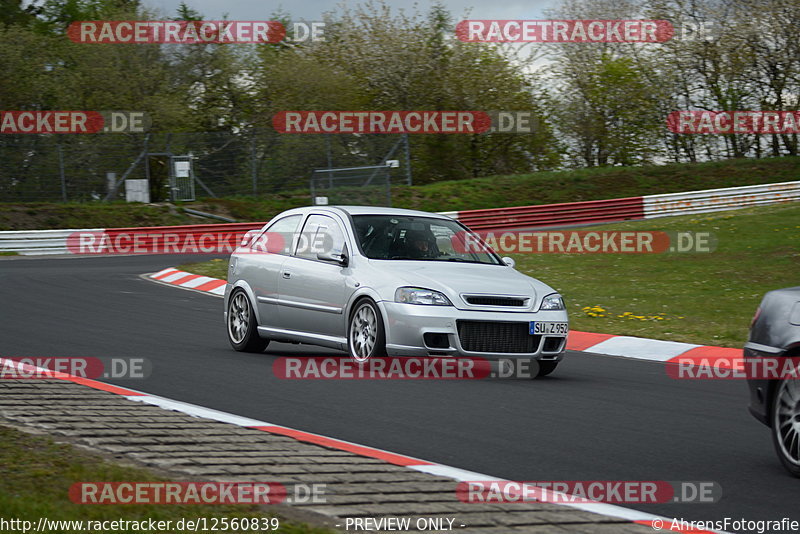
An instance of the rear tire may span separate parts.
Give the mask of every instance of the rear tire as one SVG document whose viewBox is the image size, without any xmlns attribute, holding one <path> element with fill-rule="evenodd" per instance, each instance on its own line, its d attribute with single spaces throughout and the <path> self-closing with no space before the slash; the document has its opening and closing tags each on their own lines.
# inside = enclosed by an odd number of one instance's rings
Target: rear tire
<svg viewBox="0 0 800 534">
<path fill-rule="evenodd" d="M 353 359 L 359 362 L 365 362 L 371 358 L 386 356 L 384 324 L 378 307 L 372 300 L 366 298 L 356 303 L 348 321 L 348 352 Z"/>
<path fill-rule="evenodd" d="M 778 385 L 773 400 L 771 411 L 771 433 L 774 447 L 779 458 L 785 469 L 795 477 L 800 477 L 800 383 L 796 380 L 783 380 Z"/>
<path fill-rule="evenodd" d="M 259 353 L 264 351 L 270 342 L 260 337 L 257 330 L 257 322 L 253 307 L 244 291 L 236 288 L 229 297 L 226 324 L 226 329 L 231 346 L 237 351 Z"/>
</svg>

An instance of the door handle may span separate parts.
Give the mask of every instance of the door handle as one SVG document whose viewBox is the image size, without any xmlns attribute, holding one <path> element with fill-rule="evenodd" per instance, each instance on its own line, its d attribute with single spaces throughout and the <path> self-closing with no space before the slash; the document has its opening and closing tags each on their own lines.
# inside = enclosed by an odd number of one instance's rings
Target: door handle
<svg viewBox="0 0 800 534">
<path fill-rule="evenodd" d="M 291 273 L 287 271 L 283 271 L 282 273 L 282 277 L 286 279 L 288 279 L 291 277 Z"/>
</svg>

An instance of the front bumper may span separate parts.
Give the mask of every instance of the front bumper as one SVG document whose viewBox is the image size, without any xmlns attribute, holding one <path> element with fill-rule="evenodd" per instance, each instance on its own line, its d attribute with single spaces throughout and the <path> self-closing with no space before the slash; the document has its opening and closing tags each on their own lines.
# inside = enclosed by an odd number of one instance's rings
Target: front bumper
<svg viewBox="0 0 800 534">
<path fill-rule="evenodd" d="M 451 306 L 442 306 L 406 304 L 387 301 L 377 302 L 386 321 L 386 349 L 389 356 L 459 356 L 463 357 L 536 359 L 556 361 L 562 360 L 566 344 L 566 335 L 541 335 L 538 344 L 532 340 L 531 344 L 536 347 L 532 352 L 490 352 L 465 350 L 458 332 L 458 321 L 471 321 L 527 324 L 531 321 L 545 321 L 568 322 L 567 311 L 514 312 L 461 310 Z"/>
<path fill-rule="evenodd" d="M 764 424 L 770 427 L 770 413 L 773 396 L 777 382 L 775 380 L 771 380 L 760 378 L 748 378 L 747 381 L 750 393 L 750 403 L 747 410 L 758 420 Z M 747 342 L 744 347 L 743 356 L 745 360 L 768 357 L 774 357 L 779 356 L 783 353 L 782 349 L 751 342 Z"/>
</svg>

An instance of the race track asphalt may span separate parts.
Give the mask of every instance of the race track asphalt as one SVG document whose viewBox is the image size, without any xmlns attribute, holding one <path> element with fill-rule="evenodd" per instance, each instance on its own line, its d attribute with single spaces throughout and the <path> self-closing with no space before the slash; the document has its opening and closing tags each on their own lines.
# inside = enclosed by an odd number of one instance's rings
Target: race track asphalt
<svg viewBox="0 0 800 534">
<path fill-rule="evenodd" d="M 0 356 L 75 356 L 148 358 L 154 368 L 148 379 L 111 381 L 116 384 L 162 396 L 512 480 L 631 480 L 716 481 L 723 489 L 723 498 L 716 504 L 627 505 L 648 512 L 690 520 L 746 519 L 754 520 L 800 519 L 800 481 L 785 473 L 774 454 L 768 430 L 746 412 L 747 388 L 743 380 L 691 381 L 670 379 L 661 363 L 572 352 L 552 376 L 539 380 L 280 380 L 273 375 L 272 365 L 278 355 L 339 355 L 334 351 L 301 345 L 272 344 L 265 354 L 234 353 L 225 338 L 221 298 L 146 281 L 140 274 L 199 259 L 170 256 L 133 256 L 93 258 L 0 258 Z"/>
</svg>

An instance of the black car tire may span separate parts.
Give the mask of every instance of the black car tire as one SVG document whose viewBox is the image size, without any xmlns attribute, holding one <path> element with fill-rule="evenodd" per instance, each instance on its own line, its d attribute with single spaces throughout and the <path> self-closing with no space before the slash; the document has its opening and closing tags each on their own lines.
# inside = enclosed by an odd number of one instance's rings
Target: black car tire
<svg viewBox="0 0 800 534">
<path fill-rule="evenodd" d="M 380 311 L 375 303 L 368 298 L 364 298 L 355 304 L 349 318 L 347 330 L 348 352 L 353 359 L 359 362 L 365 362 L 371 358 L 386 356 L 384 325 Z"/>
<path fill-rule="evenodd" d="M 773 398 L 770 417 L 772 439 L 777 454 L 784 467 L 794 476 L 800 478 L 800 389 L 796 380 L 784 380 L 777 384 Z M 782 404 L 788 404 L 789 412 L 780 413 L 779 409 Z M 793 428 L 786 427 L 793 424 Z"/>
<path fill-rule="evenodd" d="M 245 291 L 240 289 L 235 289 L 229 297 L 226 321 L 226 330 L 230 344 L 236 351 L 260 353 L 264 351 L 269 344 L 269 340 L 261 338 L 258 333 L 255 313 L 252 305 Z"/>
</svg>

